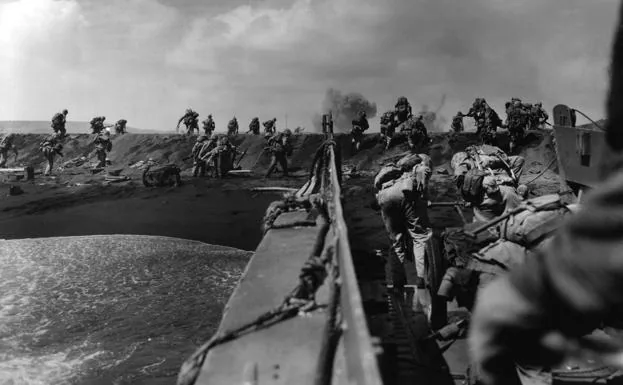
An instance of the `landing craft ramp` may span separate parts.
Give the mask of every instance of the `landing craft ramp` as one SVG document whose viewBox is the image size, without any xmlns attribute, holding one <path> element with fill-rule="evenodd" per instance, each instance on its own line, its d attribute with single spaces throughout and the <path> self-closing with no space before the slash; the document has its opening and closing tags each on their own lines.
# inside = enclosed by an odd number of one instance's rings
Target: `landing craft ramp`
<svg viewBox="0 0 623 385">
<path fill-rule="evenodd" d="M 382 383 L 377 357 L 380 352 L 378 345 L 369 333 L 349 244 L 346 225 L 344 221 L 340 190 L 341 164 L 339 151 L 329 131 L 326 141 L 317 152 L 309 181 L 295 194 L 299 200 L 312 199 L 320 204 L 306 210 L 293 210 L 277 215 L 252 258 L 240 283 L 227 305 L 223 319 L 215 339 L 199 350 L 180 374 L 180 384 L 323 384 L 327 383 L 377 385 Z"/>
</svg>

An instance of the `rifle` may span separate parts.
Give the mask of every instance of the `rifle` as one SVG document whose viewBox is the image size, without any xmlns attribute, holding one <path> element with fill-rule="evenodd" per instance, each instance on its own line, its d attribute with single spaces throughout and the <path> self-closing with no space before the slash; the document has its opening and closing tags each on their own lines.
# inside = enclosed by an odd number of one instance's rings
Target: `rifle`
<svg viewBox="0 0 623 385">
<path fill-rule="evenodd" d="M 244 158 L 247 153 L 248 149 L 246 149 L 239 158 L 234 168 L 238 168 L 239 167 L 242 160 Z"/>
<path fill-rule="evenodd" d="M 471 231 L 465 231 L 465 234 L 473 238 L 475 238 L 478 234 L 519 213 L 528 210 L 532 212 L 536 212 L 554 203 L 558 202 L 563 195 L 567 195 L 573 191 L 569 190 L 561 193 L 541 196 L 536 199 L 531 199 L 524 202 L 517 207 L 504 214 L 485 223 Z M 543 198 L 548 197 L 547 200 Z"/>
<path fill-rule="evenodd" d="M 464 207 L 466 206 L 465 202 L 461 201 L 438 202 L 433 202 L 429 201 L 428 203 L 428 207 L 456 207 L 454 206 Z"/>
</svg>

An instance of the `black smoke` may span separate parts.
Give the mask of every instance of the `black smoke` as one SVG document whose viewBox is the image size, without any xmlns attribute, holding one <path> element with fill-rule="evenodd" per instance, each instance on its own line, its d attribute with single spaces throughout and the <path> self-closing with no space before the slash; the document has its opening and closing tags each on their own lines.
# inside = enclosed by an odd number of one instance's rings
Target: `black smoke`
<svg viewBox="0 0 623 385">
<path fill-rule="evenodd" d="M 314 128 L 317 132 L 322 132 L 322 114 L 332 113 L 334 125 L 334 132 L 350 132 L 352 125 L 352 120 L 356 119 L 359 111 L 365 111 L 369 120 L 375 117 L 377 113 L 377 105 L 365 98 L 362 94 L 354 92 L 344 94 L 340 91 L 330 87 L 326 92 L 321 108 L 321 113 L 312 117 Z"/>
</svg>

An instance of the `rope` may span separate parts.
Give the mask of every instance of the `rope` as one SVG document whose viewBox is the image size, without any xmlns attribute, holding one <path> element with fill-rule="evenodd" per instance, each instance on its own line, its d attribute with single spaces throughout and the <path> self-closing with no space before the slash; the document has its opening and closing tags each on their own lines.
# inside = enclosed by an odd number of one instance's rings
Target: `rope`
<svg viewBox="0 0 623 385">
<path fill-rule="evenodd" d="M 319 211 L 320 217 L 324 220 L 319 231 L 310 256 L 301 269 L 299 277 L 299 284 L 287 295 L 279 306 L 261 315 L 254 320 L 235 329 L 223 332 L 202 345 L 183 363 L 177 379 L 177 385 L 193 385 L 196 381 L 209 351 L 215 347 L 236 339 L 244 335 L 292 318 L 302 312 L 307 312 L 315 309 L 315 294 L 329 275 L 332 282 L 328 321 L 323 338 L 324 342 L 319 361 L 319 369 L 316 384 L 325 384 L 330 382 L 335 351 L 341 330 L 338 325 L 339 283 L 339 271 L 333 261 L 334 248 L 325 246 L 325 241 L 332 222 L 327 203 L 332 193 L 329 176 L 329 149 L 337 144 L 332 140 L 326 140 L 316 153 L 310 174 L 310 181 L 322 182 L 320 194 L 311 194 L 305 200 L 298 199 L 291 195 L 286 196 L 283 201 L 273 202 L 267 211 L 264 221 L 264 231 L 270 228 L 281 213 L 296 207 L 303 207 L 309 210 L 312 206 Z"/>
<path fill-rule="evenodd" d="M 604 130 L 604 128 L 589 117 L 587 115 L 576 109 L 573 109 L 571 110 L 580 114 L 596 126 L 601 129 Z"/>
</svg>

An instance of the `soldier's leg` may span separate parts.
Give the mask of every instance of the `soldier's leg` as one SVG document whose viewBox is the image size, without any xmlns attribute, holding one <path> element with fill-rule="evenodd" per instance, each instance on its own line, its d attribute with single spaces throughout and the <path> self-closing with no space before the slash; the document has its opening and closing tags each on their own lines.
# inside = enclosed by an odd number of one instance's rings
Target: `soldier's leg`
<svg viewBox="0 0 623 385">
<path fill-rule="evenodd" d="M 271 162 L 266 174 L 265 173 L 265 178 L 267 178 L 276 170 L 278 162 L 277 157 L 275 153 L 272 153 L 271 156 Z"/>
<path fill-rule="evenodd" d="M 205 161 L 201 160 L 199 163 L 199 174 L 201 177 L 205 177 L 206 171 L 206 166 L 207 166 Z"/>
<path fill-rule="evenodd" d="M 288 176 L 288 168 L 287 159 L 285 154 L 280 154 L 279 157 L 279 163 L 282 169 L 283 173 L 284 176 Z"/>
<path fill-rule="evenodd" d="M 411 201 L 405 201 L 403 208 L 406 231 L 411 239 L 412 245 L 412 256 L 415 266 L 418 279 L 416 283 L 419 288 L 424 287 L 424 281 L 426 272 L 425 267 L 426 244 L 432 235 L 432 230 L 422 225 L 421 221 L 417 216 L 415 202 Z"/>
<path fill-rule="evenodd" d="M 389 207 L 381 205 L 381 215 L 387 232 L 391 242 L 391 250 L 388 261 L 391 274 L 392 283 L 395 288 L 402 289 L 406 284 L 406 273 L 404 267 L 404 263 L 406 255 L 406 251 L 404 241 L 404 228 L 399 213 Z"/>
<path fill-rule="evenodd" d="M 198 176 L 199 168 L 199 161 L 195 161 L 193 165 L 192 175 L 193 177 L 197 177 Z"/>
<path fill-rule="evenodd" d="M 46 176 L 51 174 L 53 168 L 54 154 L 52 153 L 46 153 L 45 156 L 47 161 L 47 165 L 44 174 Z"/>
<path fill-rule="evenodd" d="M 522 175 L 524 168 L 525 162 L 525 158 L 521 156 L 509 156 L 508 158 L 508 162 L 510 167 L 517 178 L 518 178 Z"/>
<path fill-rule="evenodd" d="M 8 155 L 8 151 L 4 150 L 3 150 L 1 151 L 0 152 L 0 168 L 5 168 L 8 158 L 7 153 Z"/>
</svg>

